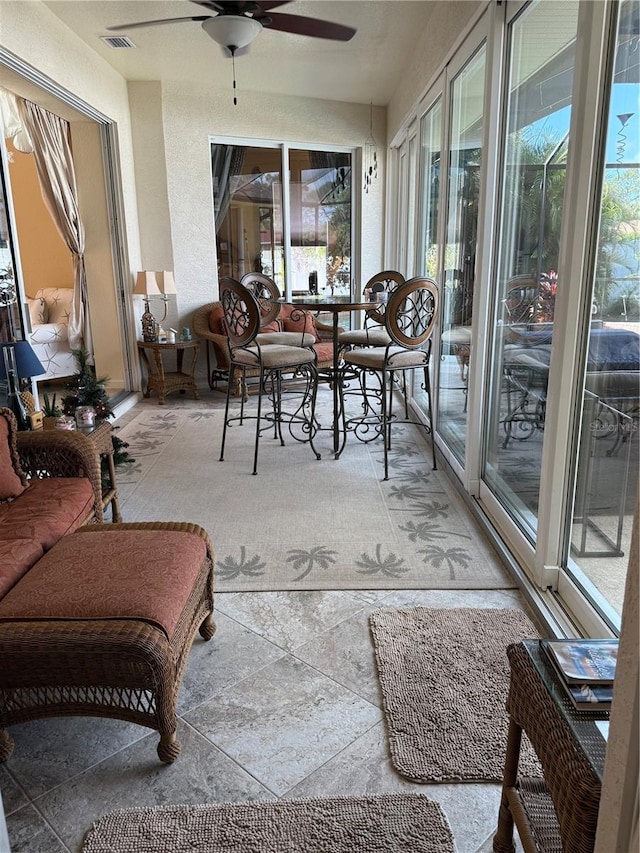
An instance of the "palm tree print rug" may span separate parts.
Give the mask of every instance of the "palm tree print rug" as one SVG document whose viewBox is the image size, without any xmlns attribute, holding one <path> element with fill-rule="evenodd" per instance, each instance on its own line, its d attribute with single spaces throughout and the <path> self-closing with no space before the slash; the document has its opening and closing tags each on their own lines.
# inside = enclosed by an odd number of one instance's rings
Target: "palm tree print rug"
<svg viewBox="0 0 640 853">
<path fill-rule="evenodd" d="M 161 520 L 192 521 L 208 530 L 215 548 L 217 590 L 222 592 L 295 590 L 511 588 L 515 586 L 443 472 L 432 470 L 429 438 L 416 425 L 394 425 L 390 462 L 390 480 L 383 481 L 383 449 L 380 439 L 365 445 L 350 435 L 339 461 L 332 457 L 330 432 L 322 430 L 315 441 L 323 459 L 317 460 L 308 446 L 287 438 L 284 448 L 268 431 L 260 440 L 257 476 L 251 476 L 255 421 L 229 428 L 224 462 L 219 462 L 224 396 L 214 392 L 205 400 L 196 401 L 174 396 L 161 408 L 154 397 L 139 404 L 118 422 L 118 435 L 127 443 L 136 463 L 118 469 L 119 490 L 124 521 Z M 320 387 L 317 414 L 322 426 L 330 424 L 331 391 Z"/>
</svg>

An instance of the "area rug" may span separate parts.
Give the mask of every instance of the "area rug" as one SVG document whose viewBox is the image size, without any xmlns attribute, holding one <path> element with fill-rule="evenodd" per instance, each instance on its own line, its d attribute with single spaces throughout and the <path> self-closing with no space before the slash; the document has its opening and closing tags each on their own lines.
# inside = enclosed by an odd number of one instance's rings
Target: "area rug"
<svg viewBox="0 0 640 853">
<path fill-rule="evenodd" d="M 509 718 L 505 709 L 509 678 L 509 668 L 506 649 L 509 644 L 541 635 L 523 611 L 512 609 L 434 609 L 417 608 L 373 611 L 370 618 L 392 762 L 399 773 L 416 782 L 502 781 Z M 542 775 L 530 744 L 524 737 L 521 768 L 526 775 Z"/>
<path fill-rule="evenodd" d="M 383 481 L 383 450 L 380 440 L 366 445 L 350 436 L 339 460 L 332 458 L 330 432 L 321 432 L 316 440 L 323 459 L 317 460 L 308 446 L 288 439 L 284 447 L 267 434 L 261 438 L 257 476 L 252 476 L 254 423 L 229 429 L 224 462 L 218 462 L 223 418 L 223 394 L 208 401 L 195 401 L 175 396 L 161 408 L 153 398 L 137 406 L 117 433 L 127 444 L 136 464 L 117 468 L 120 500 L 124 521 L 171 520 L 198 522 L 210 533 L 216 553 L 216 587 L 220 592 L 243 591 L 374 589 L 495 589 L 515 586 L 444 473 L 432 470 L 430 443 L 422 430 L 408 424 L 394 428 L 389 481 Z M 324 427 L 329 424 L 331 392 L 324 386 L 319 393 L 318 415 Z"/>
<path fill-rule="evenodd" d="M 418 794 L 392 794 L 355 798 L 307 799 L 270 802 L 192 806 L 182 805 L 116 811 L 97 821 L 87 835 L 82 853 L 229 853 L 319 853 L 324 850 L 333 853 L 454 853 L 451 832 L 439 805 Z"/>
</svg>

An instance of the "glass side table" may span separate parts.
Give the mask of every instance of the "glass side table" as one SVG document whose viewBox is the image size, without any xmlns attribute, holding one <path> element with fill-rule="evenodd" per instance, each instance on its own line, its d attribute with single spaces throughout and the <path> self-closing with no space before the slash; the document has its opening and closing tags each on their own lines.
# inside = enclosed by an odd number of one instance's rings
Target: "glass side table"
<svg viewBox="0 0 640 853">
<path fill-rule="evenodd" d="M 527 640 L 507 648 L 511 670 L 507 709 L 510 719 L 498 827 L 493 840 L 493 853 L 514 853 L 513 826 L 517 826 L 525 853 L 539 853 L 569 850 L 573 853 L 592 853 L 594 846 L 606 749 L 606 742 L 595 721 L 608 719 L 608 712 L 596 714 L 576 710 L 565 693 L 551 664 L 546 661 L 537 641 Z M 523 731 L 529 739 L 542 766 L 544 778 L 522 778 L 518 772 L 520 750 Z"/>
</svg>

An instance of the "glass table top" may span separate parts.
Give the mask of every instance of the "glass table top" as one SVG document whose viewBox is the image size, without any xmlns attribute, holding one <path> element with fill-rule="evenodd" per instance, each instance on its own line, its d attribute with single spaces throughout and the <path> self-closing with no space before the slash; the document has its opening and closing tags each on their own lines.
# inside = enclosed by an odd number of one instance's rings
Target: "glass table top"
<svg viewBox="0 0 640 853">
<path fill-rule="evenodd" d="M 590 765 L 600 781 L 602 781 L 606 751 L 606 734 L 609 726 L 602 725 L 609 720 L 609 711 L 594 712 L 577 710 L 566 693 L 559 676 L 541 648 L 539 640 L 524 640 L 523 646 L 555 705 L 567 724 L 573 736 L 582 749 Z"/>
</svg>

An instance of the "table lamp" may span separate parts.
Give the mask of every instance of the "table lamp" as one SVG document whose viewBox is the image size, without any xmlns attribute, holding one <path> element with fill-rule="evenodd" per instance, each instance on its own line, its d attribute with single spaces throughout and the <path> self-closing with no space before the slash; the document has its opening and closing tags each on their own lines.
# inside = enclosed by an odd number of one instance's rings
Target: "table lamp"
<svg viewBox="0 0 640 853">
<path fill-rule="evenodd" d="M 158 326 L 166 319 L 168 307 L 168 294 L 177 294 L 173 273 L 169 271 L 140 271 L 137 275 L 133 293 L 145 296 L 145 311 L 142 316 L 141 321 L 144 341 L 153 342 L 157 341 Z M 162 319 L 158 322 L 150 311 L 149 304 L 149 297 L 160 296 L 164 302 L 164 313 Z"/>
<path fill-rule="evenodd" d="M 12 410 L 18 422 L 18 428 L 24 430 L 30 428 L 30 420 L 23 401 L 20 395 L 22 381 L 47 372 L 37 357 L 28 341 L 20 340 L 0 343 L 2 354 L 0 361 L 0 380 L 5 380 L 7 384 L 8 407 Z"/>
</svg>

